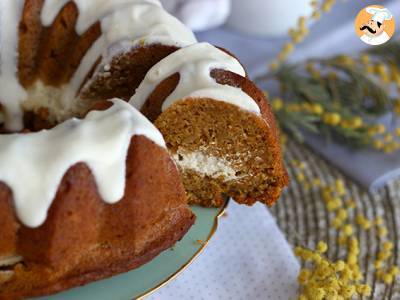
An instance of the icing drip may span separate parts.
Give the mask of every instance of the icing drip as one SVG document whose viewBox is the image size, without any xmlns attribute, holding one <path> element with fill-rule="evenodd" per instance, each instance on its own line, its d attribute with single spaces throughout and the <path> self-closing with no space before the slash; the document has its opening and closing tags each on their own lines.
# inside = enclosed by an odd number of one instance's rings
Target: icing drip
<svg viewBox="0 0 400 300">
<path fill-rule="evenodd" d="M 80 66 L 71 81 L 70 88 L 65 96 L 66 100 L 76 95 L 81 83 L 97 59 L 101 56 L 103 60 L 96 69 L 93 79 L 100 73 L 107 72 L 107 68 L 113 57 L 121 53 L 126 52 L 140 45 L 161 44 L 182 47 L 196 43 L 196 39 L 194 35 L 190 30 L 174 17 L 167 13 L 162 7 L 146 3 L 142 3 L 127 7 L 124 9 L 117 10 L 103 18 L 101 23 L 102 35 L 99 39 L 90 49 L 83 59 Z M 89 80 L 83 89 L 90 85 L 91 81 Z"/>
<path fill-rule="evenodd" d="M 91 25 L 100 20 L 101 24 L 102 34 L 86 53 L 68 85 L 64 87 L 61 97 L 61 102 L 67 111 L 75 102 L 79 88 L 98 58 L 102 56 L 102 61 L 94 75 L 95 77 L 110 62 L 115 55 L 130 50 L 145 41 L 145 44 L 158 43 L 182 47 L 196 42 L 193 33 L 175 18 L 165 11 L 158 0 L 71 0 L 75 3 L 79 11 L 76 27 L 76 33 L 83 34 Z M 5 123 L 7 129 L 14 131 L 22 129 L 22 114 L 21 103 L 27 99 L 28 95 L 18 81 L 17 70 L 18 27 L 24 4 L 24 0 L 0 0 L 0 102 L 3 106 Z M 69 0 L 45 0 L 41 13 L 41 21 L 44 26 L 50 26 L 62 8 L 67 4 Z"/>
<path fill-rule="evenodd" d="M 77 34 L 82 34 L 93 24 L 100 19 L 101 23 L 102 34 L 96 42 L 91 47 L 83 58 L 78 68 L 64 92 L 63 98 L 63 102 L 65 106 L 76 96 L 81 85 L 86 76 L 99 57 L 102 57 L 102 61 L 95 71 L 93 78 L 99 73 L 103 71 L 105 66 L 110 62 L 114 56 L 129 50 L 135 47 L 143 41 L 147 44 L 158 43 L 180 47 L 195 43 L 196 40 L 192 32 L 174 17 L 167 13 L 162 7 L 158 0 L 116 0 L 112 1 L 106 0 L 72 0 L 77 5 L 79 12 L 76 28 Z M 42 24 L 49 27 L 53 22 L 60 10 L 70 0 L 46 0 L 41 15 Z M 91 85 L 90 79 L 85 86 Z"/>
<path fill-rule="evenodd" d="M 9 129 L 15 131 L 21 130 L 23 128 L 22 119 L 22 113 L 20 107 L 21 102 L 26 98 L 26 92 L 20 84 L 17 77 L 17 67 L 16 63 L 17 59 L 18 38 L 18 28 L 24 2 L 23 0 L 1 0 L 0 3 L 0 102 L 3 106 L 4 122 Z"/>
<path fill-rule="evenodd" d="M 125 164 L 128 148 L 133 135 L 143 135 L 162 147 L 166 147 L 160 132 L 142 115 L 130 105 L 120 99 L 112 99 L 113 106 L 104 111 L 92 111 L 83 120 L 71 119 L 51 129 L 33 133 L 0 135 L 0 180 L 8 185 L 12 191 L 16 210 L 19 218 L 26 226 L 35 227 L 39 226 L 45 221 L 47 212 L 51 205 L 63 176 L 70 167 L 77 163 L 82 162 L 86 163 L 93 173 L 101 198 L 108 203 L 115 203 L 123 197 L 125 186 Z"/>
<path fill-rule="evenodd" d="M 46 0 L 42 9 L 41 16 L 41 21 L 44 26 L 50 26 L 53 22 L 62 8 L 70 1 L 74 2 L 78 8 L 79 14 L 76 26 L 76 32 L 80 35 L 84 33 L 90 26 L 100 19 L 118 10 L 121 11 L 129 8 L 136 4 L 147 3 L 159 6 L 161 7 L 161 3 L 157 0 L 81 0 Z M 126 21 L 120 18 L 119 23 Z M 131 27 L 130 32 L 133 31 Z"/>
<path fill-rule="evenodd" d="M 187 98 L 209 98 L 230 103 L 238 106 L 246 110 L 259 114 L 260 110 L 256 102 L 239 88 L 219 84 L 211 77 L 210 72 L 214 69 L 223 69 L 245 76 L 245 71 L 239 62 L 233 57 L 221 50 L 207 43 L 198 43 L 178 50 L 162 60 L 158 63 L 149 71 L 129 102 L 138 109 L 140 109 L 153 91 L 163 80 L 176 73 L 180 73 L 180 79 L 178 84 L 174 91 L 166 98 L 162 106 L 162 111 L 164 111 L 175 102 Z"/>
</svg>

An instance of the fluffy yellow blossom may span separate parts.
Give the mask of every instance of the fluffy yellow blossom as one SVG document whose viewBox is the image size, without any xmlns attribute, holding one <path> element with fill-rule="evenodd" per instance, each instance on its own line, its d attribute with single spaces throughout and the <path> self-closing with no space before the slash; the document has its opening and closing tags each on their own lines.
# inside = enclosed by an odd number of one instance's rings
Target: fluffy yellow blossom
<svg viewBox="0 0 400 300">
<path fill-rule="evenodd" d="M 312 181 L 312 185 L 315 187 L 317 187 L 321 186 L 321 182 L 320 178 L 316 178 L 318 177 L 314 178 Z"/>
<path fill-rule="evenodd" d="M 387 251 L 379 251 L 377 255 L 378 260 L 384 260 L 390 257 L 391 256 L 391 252 Z"/>
<path fill-rule="evenodd" d="M 353 296 L 356 292 L 356 287 L 353 285 L 349 285 L 344 287 L 343 287 L 340 292 L 340 293 L 345 299 L 349 299 L 353 297 Z"/>
<path fill-rule="evenodd" d="M 352 225 L 351 224 L 347 224 L 343 226 L 342 231 L 344 235 L 348 236 L 352 235 L 354 230 L 353 229 Z"/>
<path fill-rule="evenodd" d="M 372 65 L 368 65 L 365 67 L 365 71 L 370 74 L 373 74 L 374 72 L 374 66 Z"/>
<path fill-rule="evenodd" d="M 370 286 L 366 285 L 357 285 L 356 288 L 357 291 L 360 295 L 365 296 L 370 296 L 372 291 Z"/>
<path fill-rule="evenodd" d="M 300 295 L 298 299 L 350 299 L 354 296 L 359 295 L 369 295 L 371 291 L 369 286 L 364 284 L 359 283 L 362 278 L 357 262 L 357 258 L 354 253 L 350 254 L 354 257 L 347 259 L 352 263 L 349 264 L 342 260 L 334 261 L 330 261 L 322 255 L 321 250 L 326 251 L 327 247 L 326 243 L 320 242 L 317 246 L 317 250 L 313 251 L 305 248 L 296 247 L 295 254 L 303 260 L 306 252 L 312 257 L 310 267 L 308 268 L 302 268 L 298 276 L 298 280 L 300 284 Z M 353 241 L 349 240 L 349 245 L 354 248 L 358 247 L 358 241 Z"/>
<path fill-rule="evenodd" d="M 332 7 L 334 2 L 332 1 L 326 1 L 322 4 L 321 8 L 323 12 L 328 12 L 330 11 Z"/>
<path fill-rule="evenodd" d="M 384 145 L 383 141 L 381 140 L 374 140 L 373 143 L 373 147 L 378 150 L 379 150 L 383 149 Z"/>
<path fill-rule="evenodd" d="M 296 177 L 297 181 L 302 182 L 306 181 L 305 180 L 305 176 L 304 173 L 299 172 L 299 173 L 296 174 Z"/>
<path fill-rule="evenodd" d="M 340 229 L 338 228 L 342 227 L 343 223 L 343 220 L 341 218 L 337 217 L 335 217 L 332 221 L 332 226 L 337 229 Z"/>
<path fill-rule="evenodd" d="M 375 260 L 373 264 L 374 264 L 375 269 L 378 269 L 382 268 L 383 264 L 383 261 L 378 259 L 376 260 Z"/>
<path fill-rule="evenodd" d="M 386 132 L 386 127 L 382 124 L 376 124 L 375 126 L 371 127 L 371 131 L 372 131 L 376 134 L 382 134 Z"/>
<path fill-rule="evenodd" d="M 363 126 L 363 119 L 360 117 L 354 117 L 354 118 L 350 120 L 351 129 L 352 128 L 357 129 Z"/>
<path fill-rule="evenodd" d="M 379 226 L 377 229 L 378 235 L 380 237 L 386 237 L 388 233 L 388 232 L 387 228 L 383 226 Z"/>
<path fill-rule="evenodd" d="M 399 145 L 397 142 L 390 142 L 384 146 L 383 149 L 384 152 L 389 154 L 394 152 L 398 150 L 400 146 Z"/>
<path fill-rule="evenodd" d="M 279 66 L 280 65 L 276 62 L 272 62 L 269 66 L 269 68 L 273 71 L 277 70 Z"/>
<path fill-rule="evenodd" d="M 400 100 L 397 100 L 393 102 L 393 108 L 396 115 L 400 115 Z M 400 88 L 400 81 L 398 85 L 399 85 Z"/>
<path fill-rule="evenodd" d="M 369 55 L 365 54 L 362 54 L 360 57 L 361 62 L 365 65 L 368 65 L 370 63 L 370 59 Z"/>
<path fill-rule="evenodd" d="M 385 142 L 389 142 L 393 141 L 393 137 L 394 138 L 392 134 L 390 133 L 388 133 L 383 136 L 385 137 L 383 137 Z"/>
<path fill-rule="evenodd" d="M 360 225 L 362 229 L 367 230 L 369 230 L 372 226 L 372 224 L 370 220 L 366 219 L 360 224 Z"/>
<path fill-rule="evenodd" d="M 321 12 L 319 11 L 314 11 L 311 16 L 312 19 L 317 20 L 321 18 Z"/>
<path fill-rule="evenodd" d="M 378 217 L 374 220 L 374 224 L 377 225 L 382 225 L 383 223 L 383 218 L 379 216 L 380 217 Z"/>
<path fill-rule="evenodd" d="M 325 123 L 332 126 L 336 126 L 340 123 L 341 119 L 341 116 L 337 113 L 324 113 L 322 118 L 324 122 Z"/>
<path fill-rule="evenodd" d="M 338 179 L 338 180 L 335 181 L 335 183 L 336 193 L 340 196 L 344 196 L 346 192 L 345 188 L 345 184 L 344 184 L 343 180 Z"/>
<path fill-rule="evenodd" d="M 272 100 L 272 107 L 274 111 L 278 111 L 282 109 L 284 104 L 283 100 L 282 99 L 282 98 L 277 97 Z"/>
<path fill-rule="evenodd" d="M 392 242 L 388 241 L 387 241 L 383 243 L 382 248 L 386 251 L 390 251 L 392 250 L 394 246 Z"/>
<path fill-rule="evenodd" d="M 340 246 L 343 246 L 347 244 L 347 239 L 348 239 L 346 235 L 341 235 L 338 237 L 338 241 L 337 241 Z"/>
<path fill-rule="evenodd" d="M 324 111 L 323 107 L 319 104 L 313 104 L 311 110 L 311 112 L 317 115 L 321 115 Z"/>
<path fill-rule="evenodd" d="M 339 61 L 344 64 L 348 66 L 354 66 L 355 64 L 355 62 L 353 58 L 347 55 L 340 55 L 338 58 Z"/>
<path fill-rule="evenodd" d="M 338 209 L 342 206 L 342 200 L 339 198 L 335 198 L 333 199 L 332 199 L 327 202 L 327 206 L 326 206 L 328 211 L 334 211 Z"/>
<path fill-rule="evenodd" d="M 306 17 L 302 16 L 298 19 L 298 24 L 299 28 L 306 28 Z"/>
<path fill-rule="evenodd" d="M 325 253 L 327 251 L 328 247 L 326 243 L 322 241 L 320 241 L 319 243 L 318 241 L 317 248 L 318 253 Z"/>
<path fill-rule="evenodd" d="M 396 266 L 392 266 L 389 270 L 389 273 L 393 276 L 394 276 L 398 275 L 400 271 L 399 269 L 400 268 Z"/>
<path fill-rule="evenodd" d="M 352 199 L 348 199 L 345 203 L 346 208 L 351 209 L 351 208 L 355 208 L 356 204 L 354 200 Z"/>
<path fill-rule="evenodd" d="M 360 214 L 358 215 L 357 215 L 355 220 L 357 225 L 358 225 L 362 228 L 366 230 L 370 229 L 372 225 L 372 222 L 365 217 L 364 215 Z"/>
<path fill-rule="evenodd" d="M 343 270 L 345 267 L 345 262 L 341 260 L 339 260 L 335 262 L 333 266 L 334 266 L 335 271 L 338 272 L 343 271 Z"/>
<path fill-rule="evenodd" d="M 394 131 L 397 137 L 400 137 L 400 128 L 396 128 Z"/>
<path fill-rule="evenodd" d="M 282 53 L 291 54 L 289 53 L 293 52 L 294 48 L 294 44 L 289 42 L 290 43 L 286 43 L 284 46 L 282 51 L 284 52 Z"/>
<path fill-rule="evenodd" d="M 306 167 L 306 166 L 305 162 L 302 161 L 298 163 L 298 167 L 300 170 L 304 170 Z"/>
<path fill-rule="evenodd" d="M 336 217 L 341 220 L 342 220 L 342 221 L 347 219 L 348 217 L 348 213 L 346 209 L 342 208 L 340 208 L 337 212 Z"/>
<path fill-rule="evenodd" d="M 388 284 L 392 284 L 394 277 L 392 274 L 384 274 L 382 280 L 383 278 L 384 283 L 390 285 Z"/>
<path fill-rule="evenodd" d="M 320 72 L 315 68 L 314 64 L 310 63 L 307 63 L 306 66 L 306 71 L 315 79 L 319 79 L 321 76 Z"/>
<path fill-rule="evenodd" d="M 302 283 L 303 284 L 307 282 L 310 278 L 312 274 L 312 273 L 309 269 L 303 268 L 302 270 L 301 268 L 299 275 L 298 274 L 298 279 L 299 283 Z"/>
<path fill-rule="evenodd" d="M 384 63 L 378 63 L 376 64 L 375 65 L 375 74 L 381 77 L 388 77 L 387 69 Z"/>
<path fill-rule="evenodd" d="M 357 256 L 353 254 L 352 255 L 348 255 L 347 259 L 347 263 L 350 265 L 353 265 L 357 263 Z"/>
</svg>

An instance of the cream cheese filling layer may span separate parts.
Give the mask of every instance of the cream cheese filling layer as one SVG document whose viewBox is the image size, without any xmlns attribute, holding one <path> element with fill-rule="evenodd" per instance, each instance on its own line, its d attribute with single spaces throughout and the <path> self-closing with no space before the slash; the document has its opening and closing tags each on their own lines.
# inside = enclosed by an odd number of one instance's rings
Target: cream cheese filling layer
<svg viewBox="0 0 400 300">
<path fill-rule="evenodd" d="M 213 178 L 218 178 L 222 177 L 225 181 L 236 180 L 240 178 L 240 176 L 236 175 L 238 170 L 226 159 L 214 156 L 208 155 L 200 151 L 193 151 L 195 152 L 183 153 L 176 153 L 172 156 L 176 164 L 182 169 L 191 170 L 203 175 L 206 175 Z"/>
</svg>

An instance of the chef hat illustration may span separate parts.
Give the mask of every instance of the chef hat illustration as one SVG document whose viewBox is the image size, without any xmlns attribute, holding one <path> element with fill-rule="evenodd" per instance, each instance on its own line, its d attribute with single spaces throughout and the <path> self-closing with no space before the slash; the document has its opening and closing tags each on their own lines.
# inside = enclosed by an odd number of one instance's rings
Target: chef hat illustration
<svg viewBox="0 0 400 300">
<path fill-rule="evenodd" d="M 382 23 L 386 20 L 390 20 L 392 19 L 392 15 L 390 11 L 389 10 L 385 8 L 367 7 L 366 10 L 366 12 L 373 15 L 372 18 L 372 20 L 377 22 Z"/>
</svg>

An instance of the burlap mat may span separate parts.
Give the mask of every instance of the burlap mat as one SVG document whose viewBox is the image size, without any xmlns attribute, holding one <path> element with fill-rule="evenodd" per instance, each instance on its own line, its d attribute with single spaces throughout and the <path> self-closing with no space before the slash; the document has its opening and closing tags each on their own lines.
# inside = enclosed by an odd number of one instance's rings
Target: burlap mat
<svg viewBox="0 0 400 300">
<path fill-rule="evenodd" d="M 356 236 L 360 242 L 360 266 L 367 282 L 371 285 L 373 293 L 370 299 L 400 299 L 400 281 L 398 276 L 392 284 L 385 284 L 377 278 L 375 269 L 373 264 L 376 259 L 382 245 L 383 240 L 389 240 L 394 243 L 393 256 L 388 260 L 389 264 L 399 266 L 400 260 L 399 244 L 400 224 L 400 181 L 392 182 L 378 193 L 372 195 L 346 177 L 333 166 L 325 161 L 307 147 L 293 141 L 288 141 L 285 148 L 285 161 L 292 180 L 290 186 L 284 193 L 279 202 L 272 208 L 272 212 L 275 216 L 280 227 L 285 234 L 292 246 L 303 245 L 314 249 L 317 242 L 321 240 L 325 241 L 329 246 L 328 257 L 334 260 L 341 258 L 345 255 L 337 240 L 339 235 L 339 231 L 331 226 L 332 213 L 327 210 L 323 200 L 320 188 L 308 188 L 309 182 L 318 177 L 323 184 L 332 184 L 338 179 L 345 181 L 347 194 L 354 199 L 356 206 L 351 212 L 350 219 L 354 221 L 356 215 L 361 213 L 374 220 L 381 215 L 388 230 L 388 236 L 384 238 L 380 237 L 374 228 L 367 231 L 357 226 L 354 226 Z M 292 162 L 297 161 L 304 162 L 304 170 L 305 180 L 295 178 L 300 169 Z"/>
</svg>

